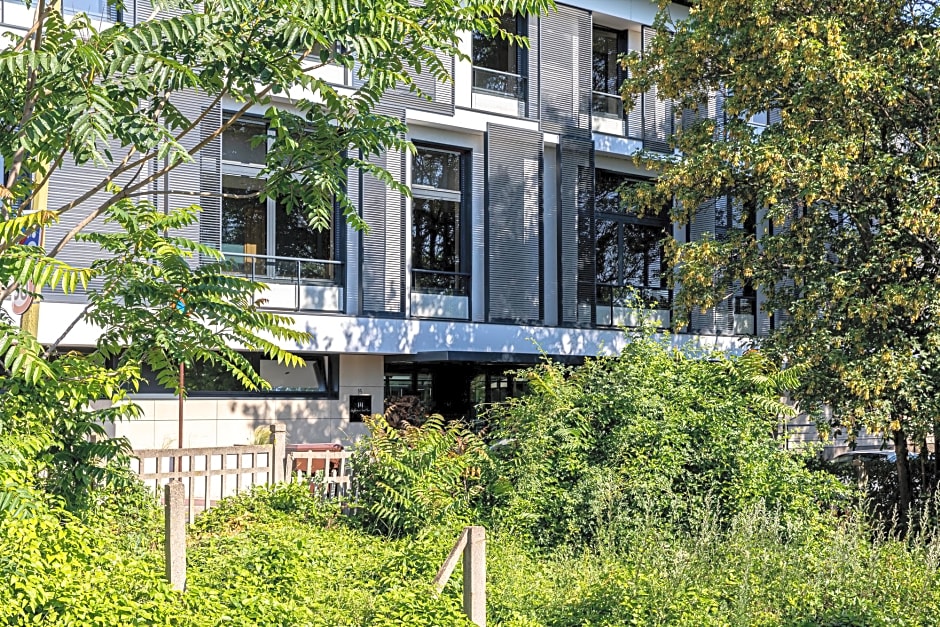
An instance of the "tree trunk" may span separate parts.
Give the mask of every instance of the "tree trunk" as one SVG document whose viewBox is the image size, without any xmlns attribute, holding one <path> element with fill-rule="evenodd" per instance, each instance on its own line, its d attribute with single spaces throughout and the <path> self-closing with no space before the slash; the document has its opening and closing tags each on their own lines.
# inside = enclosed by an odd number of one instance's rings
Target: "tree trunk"
<svg viewBox="0 0 940 627">
<path fill-rule="evenodd" d="M 898 531 L 905 533 L 907 529 L 912 498 L 911 482 L 906 434 L 903 430 L 893 431 L 896 456 L 896 465 L 898 476 Z"/>
</svg>

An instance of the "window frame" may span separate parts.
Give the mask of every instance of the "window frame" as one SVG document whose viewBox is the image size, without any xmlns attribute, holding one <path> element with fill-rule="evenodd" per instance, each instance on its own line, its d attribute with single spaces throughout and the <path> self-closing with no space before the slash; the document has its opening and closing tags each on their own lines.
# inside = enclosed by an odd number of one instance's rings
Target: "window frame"
<svg viewBox="0 0 940 627">
<path fill-rule="evenodd" d="M 672 299 L 672 290 L 667 287 L 667 273 L 664 268 L 664 246 L 660 243 L 657 248 L 659 260 L 659 285 L 648 284 L 650 276 L 650 256 L 651 249 L 646 251 L 643 273 L 643 285 L 638 285 L 626 276 L 625 268 L 626 246 L 625 229 L 627 224 L 647 228 L 662 228 L 663 238 L 669 235 L 672 224 L 668 216 L 668 208 L 664 207 L 660 215 L 638 217 L 636 213 L 629 210 L 612 211 L 608 209 L 600 209 L 598 201 L 601 191 L 597 184 L 598 174 L 612 175 L 620 179 L 619 186 L 629 182 L 640 183 L 646 179 L 626 173 L 599 168 L 595 168 L 594 202 L 595 206 L 595 227 L 594 231 L 595 261 L 594 283 L 595 287 L 595 306 L 615 306 L 617 299 L 614 294 L 616 290 L 634 289 L 644 301 L 658 304 L 653 309 L 671 309 Z M 597 261 L 599 224 L 605 222 L 614 224 L 616 228 L 616 253 L 617 277 L 616 282 L 599 283 L 600 265 Z M 609 289 L 611 297 L 604 300 L 600 298 L 601 288 Z"/>
<path fill-rule="evenodd" d="M 327 258 L 307 258 L 277 255 L 279 229 L 278 224 L 279 200 L 268 196 L 265 200 L 265 253 L 254 255 L 244 252 L 228 252 L 237 259 L 241 255 L 245 260 L 244 266 L 251 269 L 245 272 L 255 278 L 272 283 L 282 283 L 298 280 L 305 285 L 341 285 L 343 281 L 340 275 L 342 271 L 340 232 L 336 206 L 327 239 L 329 243 L 330 253 Z M 225 155 L 224 140 L 228 130 L 222 133 L 222 145 L 220 160 L 220 175 L 221 189 L 224 194 L 226 177 L 233 177 L 257 180 L 264 184 L 264 178 L 260 175 L 266 164 L 262 162 L 237 160 Z M 253 116 L 241 116 L 234 124 L 257 127 L 258 135 L 267 135 L 267 141 L 261 142 L 265 156 L 271 144 L 273 136 L 265 121 L 261 118 Z M 317 263 L 325 266 L 332 277 L 306 277 L 301 274 L 301 263 Z M 280 259 L 290 263 L 296 262 L 298 267 L 296 275 L 286 276 L 279 275 L 277 270 Z M 221 203 L 221 220 L 224 224 L 226 198 L 223 196 Z M 220 250 L 225 254 L 226 243 L 220 231 Z M 229 112 L 223 112 L 223 122 L 228 119 Z M 259 261 L 261 266 L 260 272 L 255 269 Z M 258 258 L 252 263 L 249 259 L 254 256 Z M 325 265 L 321 262 L 332 262 Z"/>
<path fill-rule="evenodd" d="M 310 353 L 295 353 L 310 364 L 317 360 L 323 363 L 322 373 L 325 379 L 325 391 L 285 390 L 260 390 L 256 391 L 244 390 L 191 390 L 186 386 L 186 398 L 203 399 L 242 399 L 289 398 L 335 400 L 339 399 L 339 389 L 340 375 L 338 354 Z M 142 391 L 130 391 L 129 396 L 136 399 L 151 398 L 157 400 L 176 397 L 175 391 L 161 386 L 154 381 L 140 387 Z M 251 364 L 256 373 L 261 374 L 261 361 L 266 361 L 261 353 L 242 353 Z M 185 369 L 188 374 L 201 366 L 189 366 Z M 142 373 L 145 377 L 149 374 L 149 369 L 143 369 Z M 187 385 L 184 376 L 184 386 Z"/>
<path fill-rule="evenodd" d="M 506 41 L 514 50 L 517 71 L 515 73 L 500 69 L 487 67 L 476 63 L 475 47 L 478 33 L 474 32 L 471 36 L 471 52 L 470 56 L 471 68 L 471 92 L 511 98 L 521 101 L 528 101 L 528 81 L 529 77 L 528 56 L 529 49 Z M 516 79 L 516 89 L 500 89 L 478 86 L 478 71 Z M 527 15 L 513 14 L 515 27 L 514 36 L 528 36 L 529 17 Z M 504 13 L 501 18 L 507 14 Z"/>
<path fill-rule="evenodd" d="M 472 194 L 467 190 L 471 190 L 469 170 L 473 153 L 468 149 L 458 147 L 422 142 L 415 142 L 416 153 L 420 151 L 436 152 L 458 156 L 458 171 L 459 190 L 448 190 L 414 183 L 414 154 L 411 163 L 411 180 L 409 184 L 412 190 L 411 209 L 411 244 L 410 248 L 411 262 L 411 294 L 439 294 L 447 296 L 470 298 L 472 273 L 472 256 L 471 251 L 472 241 L 471 214 Z M 415 199 L 438 200 L 457 203 L 457 233 L 455 241 L 457 247 L 456 256 L 457 262 L 455 271 L 439 271 L 415 266 Z M 417 288 L 417 274 L 434 273 L 454 276 L 455 286 L 462 281 L 464 289 L 452 288 Z"/>
<path fill-rule="evenodd" d="M 613 35 L 616 41 L 616 52 L 618 57 L 629 52 L 629 30 L 620 30 L 610 27 L 594 24 L 592 28 L 592 56 L 591 61 L 592 65 L 591 86 L 591 113 L 605 118 L 623 120 L 625 116 L 625 107 L 622 96 L 617 92 L 601 91 L 595 90 L 594 73 L 595 50 L 594 45 L 596 31 L 601 31 Z M 620 103 L 618 108 L 619 114 L 615 116 L 605 111 L 603 107 L 598 108 L 597 104 L 600 99 L 614 99 Z M 617 62 L 615 81 L 619 87 L 627 79 L 627 72 Z"/>
</svg>

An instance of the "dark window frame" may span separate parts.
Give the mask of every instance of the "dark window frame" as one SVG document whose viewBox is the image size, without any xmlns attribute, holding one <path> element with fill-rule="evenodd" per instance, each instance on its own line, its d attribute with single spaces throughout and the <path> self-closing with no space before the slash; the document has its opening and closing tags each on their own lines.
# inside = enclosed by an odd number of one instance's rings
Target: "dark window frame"
<svg viewBox="0 0 940 627">
<path fill-rule="evenodd" d="M 509 42 L 498 37 L 486 38 L 491 40 L 496 39 L 506 42 L 515 58 L 516 71 L 512 72 L 509 68 L 504 69 L 486 66 L 478 63 L 476 48 L 478 38 L 483 39 L 482 35 L 475 32 L 472 34 L 471 55 L 472 91 L 479 93 L 511 97 L 521 101 L 528 101 L 528 81 L 529 77 L 528 56 L 529 49 Z M 529 19 L 527 15 L 519 15 L 509 16 L 505 13 L 502 17 L 514 17 L 515 36 L 527 36 Z"/>
<path fill-rule="evenodd" d="M 456 268 L 452 271 L 441 271 L 415 266 L 415 200 L 433 199 L 434 194 L 429 187 L 421 186 L 416 187 L 414 181 L 414 166 L 412 165 L 410 186 L 412 190 L 411 233 L 411 265 L 412 277 L 411 292 L 463 296 L 469 299 L 472 267 L 472 207 L 471 178 L 472 150 L 446 145 L 422 142 L 415 142 L 416 152 L 425 151 L 451 154 L 458 157 L 458 172 L 459 190 L 445 190 L 447 194 L 459 193 L 457 221 L 458 229 L 456 240 Z M 435 272 L 453 272 L 453 283 L 451 288 L 429 287 L 418 287 L 418 276 Z"/>
<path fill-rule="evenodd" d="M 261 390 L 257 391 L 241 390 L 190 390 L 187 386 L 186 394 L 187 398 L 214 399 L 238 399 L 291 398 L 337 400 L 339 396 L 339 355 L 329 354 L 295 353 L 307 361 L 322 360 L 323 366 L 322 371 L 326 381 L 325 391 L 286 390 Z M 161 386 L 154 380 L 148 379 L 153 374 L 145 367 L 141 370 L 147 382 L 142 381 L 139 391 L 128 393 L 131 398 L 143 396 L 166 397 L 175 397 L 175 391 Z M 248 353 L 244 355 L 256 372 L 260 374 L 260 366 L 264 356 L 259 353 Z M 188 366 L 184 373 L 184 386 L 186 386 L 186 374 L 205 366 L 201 363 L 195 366 Z"/>
<path fill-rule="evenodd" d="M 592 98 L 591 102 L 592 114 L 610 118 L 623 119 L 625 115 L 623 100 L 618 90 L 627 77 L 627 72 L 616 62 L 616 89 L 612 92 L 607 89 L 602 91 L 597 89 L 595 66 L 597 55 L 594 45 L 595 41 L 595 35 L 598 31 L 612 35 L 616 40 L 616 52 L 618 57 L 629 52 L 628 30 L 620 30 L 595 24 L 592 28 L 592 75 L 591 80 Z M 612 115 L 609 110 L 613 103 L 613 99 L 619 103 L 617 115 Z M 607 81 L 611 80 L 608 76 Z"/>
<path fill-rule="evenodd" d="M 615 255 L 617 275 L 616 280 L 603 283 L 599 281 L 602 265 L 595 256 L 595 297 L 597 305 L 604 303 L 612 306 L 619 298 L 614 294 L 619 290 L 634 289 L 644 301 L 659 304 L 658 309 L 671 309 L 672 293 L 667 286 L 667 273 L 664 266 L 664 249 L 661 240 L 669 235 L 672 224 L 666 207 L 656 216 L 645 215 L 641 217 L 634 212 L 619 206 L 615 211 L 608 208 L 601 198 L 611 191 L 606 186 L 598 185 L 601 176 L 619 179 L 616 189 L 624 184 L 644 182 L 642 178 L 623 173 L 597 168 L 595 172 L 594 202 L 595 206 L 595 255 L 601 252 L 598 243 L 602 223 L 613 224 L 616 230 Z M 662 231 L 656 251 L 658 258 L 658 286 L 651 283 L 652 249 L 645 249 L 642 285 L 638 285 L 636 281 L 626 275 L 625 266 L 627 247 L 625 231 L 630 226 L 645 229 Z M 602 298 L 602 293 L 605 289 L 609 294 L 607 298 Z"/>
<path fill-rule="evenodd" d="M 286 233 L 282 228 L 284 220 L 277 220 L 282 213 L 292 227 L 296 227 L 297 213 L 287 214 L 280 200 L 266 199 L 264 203 L 265 226 L 264 243 L 264 253 L 257 253 L 258 258 L 241 261 L 237 255 L 251 255 L 244 252 L 231 254 L 235 267 L 256 278 L 268 282 L 300 281 L 306 285 L 334 285 L 344 283 L 338 271 L 345 259 L 344 233 L 342 217 L 337 203 L 334 203 L 333 214 L 329 231 L 310 231 L 304 234 L 326 243 L 330 253 L 325 257 L 307 257 L 298 255 L 280 254 L 282 247 L 291 243 L 290 239 L 280 237 Z M 224 181 L 226 177 L 260 181 L 263 185 L 264 180 L 259 174 L 266 164 L 263 160 L 238 161 L 225 153 L 225 136 L 238 127 L 255 127 L 258 135 L 268 135 L 269 131 L 265 119 L 253 116 L 241 116 L 230 129 L 223 132 L 221 165 L 222 193 L 226 190 Z M 223 197 L 221 202 L 222 224 L 225 225 L 226 201 L 231 200 Z M 267 152 L 266 142 L 261 142 L 260 146 L 265 157 Z M 220 235 L 220 246 L 225 248 L 224 231 Z M 227 120 L 231 112 L 225 112 L 222 120 Z M 247 173 L 253 169 L 258 170 L 253 174 Z M 340 262 L 326 264 L 321 262 Z"/>
</svg>

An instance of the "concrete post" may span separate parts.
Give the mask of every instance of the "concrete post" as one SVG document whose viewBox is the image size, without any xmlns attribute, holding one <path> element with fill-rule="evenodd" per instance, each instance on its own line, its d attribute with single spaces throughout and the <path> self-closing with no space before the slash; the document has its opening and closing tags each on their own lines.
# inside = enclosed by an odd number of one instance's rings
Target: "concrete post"
<svg viewBox="0 0 940 627">
<path fill-rule="evenodd" d="M 463 556 L 463 582 L 464 612 L 472 622 L 481 627 L 485 627 L 486 621 L 486 560 L 485 553 L 486 549 L 485 528 L 481 526 L 471 526 L 466 528 L 467 538 Z"/>
<path fill-rule="evenodd" d="M 272 470 L 270 478 L 271 483 L 279 483 L 285 481 L 285 476 L 287 463 L 286 454 L 286 446 L 287 442 L 286 425 L 283 423 L 273 423 L 271 426 L 271 439 L 272 451 L 271 468 Z"/>
<path fill-rule="evenodd" d="M 164 501 L 165 505 L 165 561 L 166 577 L 175 590 L 181 591 L 185 590 L 186 576 L 186 521 L 185 492 L 183 483 L 179 480 L 171 480 L 165 487 Z"/>
</svg>

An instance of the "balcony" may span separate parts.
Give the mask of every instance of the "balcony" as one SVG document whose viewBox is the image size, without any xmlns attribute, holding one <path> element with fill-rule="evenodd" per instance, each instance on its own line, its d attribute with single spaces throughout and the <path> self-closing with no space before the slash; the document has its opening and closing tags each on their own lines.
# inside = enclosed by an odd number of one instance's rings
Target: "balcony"
<svg viewBox="0 0 940 627">
<path fill-rule="evenodd" d="M 224 257 L 228 265 L 229 272 L 266 284 L 267 288 L 257 294 L 256 298 L 264 301 L 264 308 L 294 311 L 318 311 L 341 312 L 345 309 L 343 281 L 345 264 L 338 261 L 223 252 Z"/>
<path fill-rule="evenodd" d="M 472 108 L 508 115 L 517 116 L 524 114 L 524 105 L 527 93 L 527 79 L 523 75 L 474 66 L 472 70 Z"/>
<path fill-rule="evenodd" d="M 671 324 L 672 293 L 669 289 L 656 287 L 607 284 L 596 284 L 596 326 L 620 326 L 635 327 L 640 325 L 642 316 L 647 316 L 658 328 L 669 328 Z M 644 306 L 640 311 L 634 306 L 639 300 Z"/>
<path fill-rule="evenodd" d="M 411 315 L 417 317 L 439 318 L 465 320 L 469 319 L 470 283 L 471 274 L 467 273 L 412 269 Z"/>
</svg>

